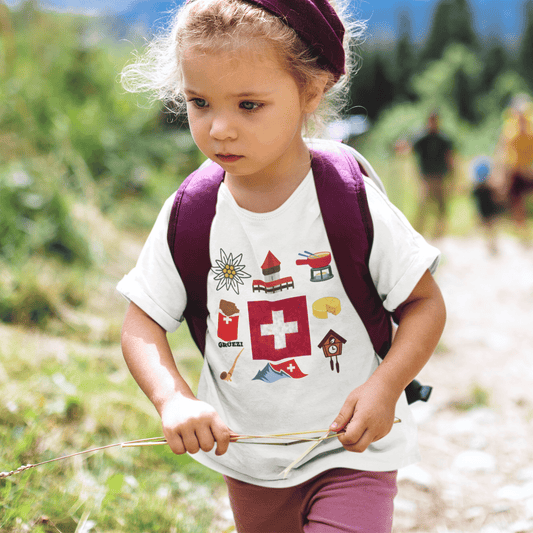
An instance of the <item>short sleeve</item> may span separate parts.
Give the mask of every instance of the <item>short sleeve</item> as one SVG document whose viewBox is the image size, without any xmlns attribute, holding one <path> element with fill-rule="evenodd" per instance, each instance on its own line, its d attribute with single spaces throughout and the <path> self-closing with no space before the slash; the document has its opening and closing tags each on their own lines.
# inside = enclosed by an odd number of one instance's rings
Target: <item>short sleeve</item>
<svg viewBox="0 0 533 533">
<path fill-rule="evenodd" d="M 144 311 L 165 330 L 169 332 L 175 331 L 181 322 L 186 303 L 186 292 L 171 255 L 167 241 L 168 224 L 175 194 L 172 195 L 165 203 L 143 247 L 135 267 L 118 283 L 117 290 L 128 300 L 134 303 Z"/>
<path fill-rule="evenodd" d="M 440 255 L 439 250 L 428 243 L 419 233 L 414 230 L 406 218 L 370 181 L 365 179 L 366 190 L 374 231 L 374 238 L 369 263 L 370 272 L 374 283 L 386 309 L 392 312 L 407 299 L 427 269 L 433 274 L 438 266 Z"/>
</svg>

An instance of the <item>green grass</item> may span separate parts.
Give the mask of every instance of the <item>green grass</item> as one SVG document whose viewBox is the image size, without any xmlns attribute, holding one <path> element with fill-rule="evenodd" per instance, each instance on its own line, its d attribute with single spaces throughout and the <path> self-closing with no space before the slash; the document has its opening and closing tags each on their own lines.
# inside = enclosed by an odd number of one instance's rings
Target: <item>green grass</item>
<svg viewBox="0 0 533 533">
<path fill-rule="evenodd" d="M 166 445 L 148 448 L 116 448 L 44 465 L 0 481 L 0 530 L 6 533 L 26 531 L 73 533 L 80 530 L 86 519 L 94 532 L 127 532 L 164 531 L 180 533 L 209 532 L 223 484 L 222 477 L 206 469 L 187 456 L 175 456 Z M 0 471 L 11 471 L 23 464 L 32 464 L 79 451 L 118 442 L 161 435 L 159 417 L 130 376 L 116 346 L 103 350 L 94 349 L 89 353 L 64 345 L 62 349 L 56 349 L 52 338 L 50 348 L 41 337 L 32 339 L 31 333 L 21 330 L 9 336 L 11 340 L 0 347 L 0 385 L 2 392 L 0 403 Z M 195 364 L 188 362 L 186 376 L 191 381 L 197 379 Z M 194 351 L 184 341 L 185 360 L 194 358 Z M 177 337 L 187 336 L 185 330 Z"/>
</svg>

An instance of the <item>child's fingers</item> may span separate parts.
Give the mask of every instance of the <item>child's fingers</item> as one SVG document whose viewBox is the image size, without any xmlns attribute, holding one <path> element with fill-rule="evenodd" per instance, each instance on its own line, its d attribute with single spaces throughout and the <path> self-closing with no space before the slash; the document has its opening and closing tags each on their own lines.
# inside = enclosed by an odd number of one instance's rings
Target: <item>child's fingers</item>
<svg viewBox="0 0 533 533">
<path fill-rule="evenodd" d="M 212 428 L 212 432 L 217 445 L 215 454 L 218 456 L 225 454 L 227 452 L 230 441 L 231 432 L 227 426 L 220 421 L 219 423 L 215 423 Z"/>
<path fill-rule="evenodd" d="M 200 444 L 197 436 L 194 430 L 188 430 L 181 433 L 181 438 L 185 447 L 186 451 L 191 454 L 197 453 L 200 449 Z"/>
<path fill-rule="evenodd" d="M 199 447 L 202 451 L 207 452 L 211 451 L 215 444 L 215 439 L 211 430 L 210 426 L 204 426 L 201 428 L 196 430 L 196 436 Z"/>
<path fill-rule="evenodd" d="M 366 450 L 370 444 L 379 440 L 387 435 L 393 427 L 394 417 L 390 423 L 386 421 L 386 417 L 382 416 L 377 418 L 360 414 L 355 413 L 352 419 L 345 429 L 345 432 L 339 435 L 339 440 L 346 450 L 356 452 L 362 452 Z"/>
<path fill-rule="evenodd" d="M 368 434 L 369 428 L 365 419 L 358 419 L 354 417 L 346 427 L 344 433 L 339 436 L 339 440 L 345 449 L 352 451 L 363 451 L 365 450 L 360 448 L 359 444 L 362 438 Z"/>
<path fill-rule="evenodd" d="M 180 435 L 176 433 L 170 434 L 165 433 L 165 436 L 167 443 L 171 449 L 174 454 L 179 455 L 183 454 L 187 451 L 182 439 Z"/>
<path fill-rule="evenodd" d="M 330 430 L 337 432 L 341 431 L 344 428 L 348 425 L 353 416 L 356 403 L 356 401 L 351 399 L 351 394 L 343 405 L 339 413 L 330 427 Z"/>
<path fill-rule="evenodd" d="M 344 448 L 348 451 L 359 453 L 363 453 L 374 440 L 371 431 L 366 429 L 360 434 L 348 434 L 348 432 L 338 437 L 341 443 L 342 443 Z"/>
<path fill-rule="evenodd" d="M 207 424 L 197 427 L 193 430 L 183 432 L 181 439 L 187 452 L 193 454 L 197 453 L 200 449 L 205 452 L 209 452 L 217 445 L 216 453 L 219 455 L 226 453 L 230 440 L 230 430 L 220 421 L 211 423 L 211 425 Z"/>
</svg>

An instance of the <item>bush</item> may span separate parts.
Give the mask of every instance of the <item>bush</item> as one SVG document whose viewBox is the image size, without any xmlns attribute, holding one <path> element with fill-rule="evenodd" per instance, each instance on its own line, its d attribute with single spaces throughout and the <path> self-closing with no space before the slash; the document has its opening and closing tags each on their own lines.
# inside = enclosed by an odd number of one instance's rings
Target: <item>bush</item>
<svg viewBox="0 0 533 533">
<path fill-rule="evenodd" d="M 132 48 L 105 40 L 102 23 L 97 18 L 40 12 L 35 1 L 27 0 L 16 10 L 1 9 L 2 26 L 9 29 L 0 38 L 0 134 L 0 309 L 0 320 L 46 327 L 61 307 L 83 305 L 87 300 L 86 281 L 96 260 L 87 223 L 79 223 L 72 209 L 88 203 L 87 213 L 96 208 L 129 229 L 151 226 L 162 201 L 161 182 L 170 186 L 163 194 L 165 199 L 178 185 L 178 167 L 196 158 L 191 151 L 179 151 L 177 131 L 164 130 L 159 108 L 144 109 L 138 105 L 139 98 L 125 93 L 118 83 L 117 75 L 129 57 Z M 116 204 L 124 201 L 142 203 L 142 209 L 125 209 Z M 10 50 L 9 63 L 3 70 L 2 47 Z M 73 283 L 70 272 L 75 272 L 78 283 Z M 96 221 L 91 229 L 99 231 Z"/>
<path fill-rule="evenodd" d="M 61 190 L 59 182 L 54 183 L 35 172 L 29 171 L 20 165 L 9 168 L 0 175 L 0 257 L 13 264 L 22 264 L 36 254 L 57 258 L 67 264 L 78 263 L 88 267 L 91 263 L 91 255 L 88 240 L 77 227 L 76 222 L 71 214 L 71 201 L 65 190 Z"/>
<path fill-rule="evenodd" d="M 48 287 L 39 279 L 35 270 L 31 267 L 27 267 L 17 272 L 0 265 L 0 318 L 2 322 L 31 326 L 45 327 L 51 319 L 59 316 L 56 300 Z"/>
</svg>

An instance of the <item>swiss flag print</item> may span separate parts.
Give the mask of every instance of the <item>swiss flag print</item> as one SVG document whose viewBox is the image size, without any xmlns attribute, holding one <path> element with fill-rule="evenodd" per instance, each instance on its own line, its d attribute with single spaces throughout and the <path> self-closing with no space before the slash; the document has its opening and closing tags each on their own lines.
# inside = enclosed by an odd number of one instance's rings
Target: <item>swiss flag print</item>
<svg viewBox="0 0 533 533">
<path fill-rule="evenodd" d="M 280 361 L 285 359 L 311 355 L 311 345 L 306 296 L 302 296 L 273 302 L 267 301 L 248 302 L 248 307 L 253 359 L 257 360 Z"/>
<path fill-rule="evenodd" d="M 284 372 L 292 378 L 295 379 L 300 379 L 307 376 L 307 374 L 303 373 L 299 367 L 294 359 L 278 364 L 271 364 L 272 368 L 278 372 Z"/>
</svg>

